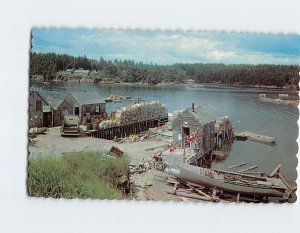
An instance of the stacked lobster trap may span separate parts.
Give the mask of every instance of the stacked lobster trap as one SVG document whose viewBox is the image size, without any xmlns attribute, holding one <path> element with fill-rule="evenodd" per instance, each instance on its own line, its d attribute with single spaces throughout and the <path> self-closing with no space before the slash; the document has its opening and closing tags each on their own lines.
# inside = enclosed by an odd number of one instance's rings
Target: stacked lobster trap
<svg viewBox="0 0 300 233">
<path fill-rule="evenodd" d="M 155 101 L 150 102 L 134 104 L 126 107 L 122 107 L 121 109 L 116 111 L 115 114 L 113 114 L 111 119 L 103 121 L 99 124 L 99 128 L 101 129 L 105 129 L 109 128 L 122 126 L 129 125 L 141 122 L 152 120 L 157 120 L 164 119 L 168 118 L 168 113 L 166 107 L 160 103 Z"/>
</svg>

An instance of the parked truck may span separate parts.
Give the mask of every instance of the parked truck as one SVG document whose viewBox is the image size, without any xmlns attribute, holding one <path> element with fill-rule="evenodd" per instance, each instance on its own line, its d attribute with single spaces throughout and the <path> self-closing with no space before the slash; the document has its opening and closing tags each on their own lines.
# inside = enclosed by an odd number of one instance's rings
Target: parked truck
<svg viewBox="0 0 300 233">
<path fill-rule="evenodd" d="M 79 118 L 78 116 L 64 116 L 64 117 L 61 128 L 61 136 L 80 136 Z"/>
</svg>

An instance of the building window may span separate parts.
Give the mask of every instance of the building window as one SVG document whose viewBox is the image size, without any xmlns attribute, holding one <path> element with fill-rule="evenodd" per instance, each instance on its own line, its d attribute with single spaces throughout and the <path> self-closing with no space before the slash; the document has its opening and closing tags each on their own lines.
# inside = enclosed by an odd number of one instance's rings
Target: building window
<svg viewBox="0 0 300 233">
<path fill-rule="evenodd" d="M 42 101 L 40 100 L 36 100 L 36 111 L 41 111 L 42 109 Z"/>
<path fill-rule="evenodd" d="M 100 106 L 98 104 L 96 107 L 96 111 L 94 112 L 99 113 L 100 113 Z"/>
</svg>

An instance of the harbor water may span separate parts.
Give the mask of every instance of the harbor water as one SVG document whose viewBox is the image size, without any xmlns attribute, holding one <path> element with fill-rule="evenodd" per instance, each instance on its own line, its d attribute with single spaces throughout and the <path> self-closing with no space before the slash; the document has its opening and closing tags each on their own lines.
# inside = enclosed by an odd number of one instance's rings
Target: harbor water
<svg viewBox="0 0 300 233">
<path fill-rule="evenodd" d="M 278 163 L 282 164 L 281 172 L 289 182 L 295 181 L 297 176 L 296 168 L 298 161 L 296 157 L 298 150 L 298 146 L 296 140 L 298 136 L 298 126 L 297 121 L 299 116 L 299 112 L 297 108 L 291 106 L 262 102 L 258 100 L 259 93 L 264 93 L 272 95 L 277 95 L 284 92 L 280 90 L 245 88 L 216 88 L 212 87 L 208 88 L 184 87 L 186 86 L 176 87 L 166 86 L 162 87 L 118 85 L 110 84 L 101 85 L 99 84 L 78 83 L 51 83 L 40 85 L 32 85 L 36 88 L 45 96 L 57 99 L 63 99 L 69 92 L 84 91 L 97 91 L 104 99 L 111 95 L 131 96 L 134 98 L 140 98 L 146 101 L 159 101 L 167 107 L 168 112 L 172 112 L 190 107 L 192 103 L 202 107 L 216 117 L 225 115 L 228 116 L 232 123 L 235 131 L 239 132 L 248 130 L 257 133 L 274 137 L 276 138 L 276 146 L 271 146 L 251 141 L 237 141 L 233 143 L 230 154 L 226 159 L 221 162 L 213 161 L 212 168 L 227 169 L 230 165 L 247 162 L 247 166 L 258 165 L 257 171 L 271 172 Z M 107 103 L 107 111 L 110 112 L 130 103 L 125 101 L 118 103 Z M 289 95 L 297 95 L 297 92 L 290 92 Z"/>
</svg>

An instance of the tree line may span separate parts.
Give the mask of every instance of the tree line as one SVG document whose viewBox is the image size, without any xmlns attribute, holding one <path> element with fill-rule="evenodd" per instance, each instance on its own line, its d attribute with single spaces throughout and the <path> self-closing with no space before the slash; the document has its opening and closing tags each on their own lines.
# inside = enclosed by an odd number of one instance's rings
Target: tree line
<svg viewBox="0 0 300 233">
<path fill-rule="evenodd" d="M 290 86 L 298 87 L 300 66 L 294 65 L 280 65 L 262 64 L 258 65 L 244 64 L 232 64 L 228 65 L 222 64 L 205 64 L 201 63 L 189 64 L 160 65 L 152 64 L 145 64 L 141 62 L 136 62 L 132 60 L 105 60 L 101 56 L 99 60 L 87 58 L 86 56 L 80 56 L 76 57 L 64 54 L 48 53 L 38 53 L 32 52 L 30 55 L 30 75 L 43 75 L 45 80 L 51 80 L 56 77 L 57 73 L 69 69 L 82 69 L 94 71 L 93 78 L 100 80 L 109 80 L 115 82 L 142 82 L 152 84 L 157 84 L 162 82 L 167 83 L 185 83 L 188 79 L 192 79 L 197 83 L 217 83 L 229 85 L 249 85 L 268 86 L 272 85 L 277 87 Z"/>
</svg>

